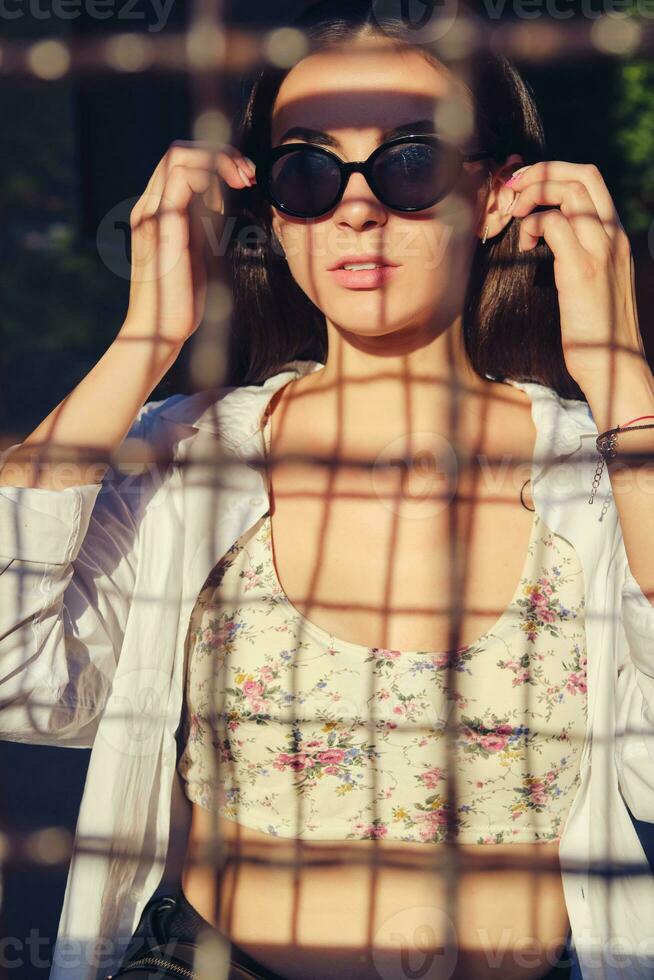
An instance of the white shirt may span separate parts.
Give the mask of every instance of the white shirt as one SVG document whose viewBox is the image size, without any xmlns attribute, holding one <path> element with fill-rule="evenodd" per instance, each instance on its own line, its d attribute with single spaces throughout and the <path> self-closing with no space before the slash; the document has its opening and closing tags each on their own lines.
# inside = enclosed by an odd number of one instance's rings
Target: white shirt
<svg viewBox="0 0 654 980">
<path fill-rule="evenodd" d="M 62 911 L 50 980 L 100 980 L 117 969 L 144 907 L 161 882 L 176 819 L 176 732 L 182 709 L 184 645 L 191 610 L 208 573 L 240 535 L 267 511 L 269 503 L 262 467 L 261 419 L 273 393 L 293 377 L 322 369 L 321 362 L 295 360 L 262 384 L 216 389 L 145 403 L 129 433 L 163 454 L 136 474 L 123 463 L 110 469 L 102 483 L 58 489 L 0 487 L 0 738 L 36 744 L 92 748 Z M 598 430 L 586 403 L 564 398 L 537 382 L 510 382 L 528 394 L 537 435 L 531 472 L 533 504 L 548 526 L 571 542 L 581 558 L 586 591 L 588 725 L 581 760 L 581 780 L 559 845 L 565 898 L 584 980 L 649 979 L 654 968 L 654 880 L 624 802 L 637 818 L 654 822 L 654 607 L 629 571 L 618 517 L 605 467 L 594 504 L 588 503 L 597 457 L 594 442 Z M 590 874 L 593 864 L 613 867 L 613 875 Z"/>
</svg>

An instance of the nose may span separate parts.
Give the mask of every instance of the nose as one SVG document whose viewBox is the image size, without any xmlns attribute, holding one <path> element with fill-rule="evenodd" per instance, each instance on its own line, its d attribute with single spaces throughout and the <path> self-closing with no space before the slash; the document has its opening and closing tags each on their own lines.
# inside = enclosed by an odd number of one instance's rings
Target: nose
<svg viewBox="0 0 654 980">
<path fill-rule="evenodd" d="M 377 199 L 363 174 L 356 172 L 350 174 L 343 196 L 334 211 L 333 219 L 338 226 L 349 227 L 360 229 L 384 225 L 388 217 L 388 212 L 382 203 Z"/>
</svg>

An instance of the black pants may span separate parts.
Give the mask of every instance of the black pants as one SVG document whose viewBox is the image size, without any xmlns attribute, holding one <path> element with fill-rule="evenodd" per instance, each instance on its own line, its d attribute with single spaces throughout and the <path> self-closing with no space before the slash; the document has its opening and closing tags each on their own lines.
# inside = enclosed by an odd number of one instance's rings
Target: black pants
<svg viewBox="0 0 654 980">
<path fill-rule="evenodd" d="M 177 938 L 188 939 L 196 942 L 200 932 L 205 929 L 214 930 L 213 926 L 204 918 L 200 914 L 188 900 L 180 888 L 177 894 L 178 904 L 168 920 L 166 933 Z M 261 976 L 262 980 L 285 980 L 277 974 L 269 970 L 251 957 L 243 950 L 232 942 L 231 947 L 231 956 L 234 961 L 247 967 L 257 974 Z M 571 975 L 571 964 L 569 950 L 570 936 L 568 936 L 568 944 L 560 956 L 559 960 L 545 976 L 542 980 L 568 980 Z"/>
</svg>

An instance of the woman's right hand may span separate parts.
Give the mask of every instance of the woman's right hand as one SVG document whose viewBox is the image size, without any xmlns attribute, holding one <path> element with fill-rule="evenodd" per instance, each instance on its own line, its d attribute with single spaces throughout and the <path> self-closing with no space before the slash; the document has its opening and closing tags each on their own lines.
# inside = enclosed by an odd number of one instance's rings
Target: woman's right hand
<svg viewBox="0 0 654 980">
<path fill-rule="evenodd" d="M 206 230 L 201 219 L 211 212 L 223 212 L 223 197 L 220 178 L 236 190 L 254 185 L 254 165 L 232 146 L 226 145 L 217 151 L 200 142 L 174 141 L 157 166 L 144 192 L 135 205 L 130 214 L 132 258 L 129 306 L 121 334 L 164 340 L 181 346 L 196 330 L 203 318 L 206 297 L 207 273 L 203 252 Z"/>
</svg>

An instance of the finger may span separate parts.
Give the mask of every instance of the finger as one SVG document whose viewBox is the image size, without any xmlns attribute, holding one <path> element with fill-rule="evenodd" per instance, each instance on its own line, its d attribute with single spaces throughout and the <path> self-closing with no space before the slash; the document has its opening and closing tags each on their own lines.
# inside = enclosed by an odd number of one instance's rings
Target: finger
<svg viewBox="0 0 654 980">
<path fill-rule="evenodd" d="M 217 172 L 231 186 L 237 189 L 252 186 L 253 181 L 241 167 L 248 167 L 249 163 L 239 152 L 232 147 L 227 146 L 218 151 L 213 151 L 202 145 L 185 144 L 178 140 L 169 150 L 160 161 L 153 173 L 144 193 L 134 209 L 137 218 L 154 214 L 159 206 L 160 200 L 170 173 L 175 166 L 184 165 L 194 168 L 203 168 L 208 171 Z"/>
<path fill-rule="evenodd" d="M 563 264 L 570 269 L 583 267 L 588 264 L 591 257 L 581 244 L 570 223 L 560 210 L 554 209 L 549 211 L 537 212 L 529 215 L 522 220 L 520 225 L 519 246 L 520 251 L 528 251 L 533 248 L 542 236 L 552 250 L 555 260 Z"/>
<path fill-rule="evenodd" d="M 218 180 L 217 175 L 209 174 L 209 186 L 203 195 L 202 199 L 207 208 L 213 211 L 222 213 L 224 205 L 223 194 Z"/>
<path fill-rule="evenodd" d="M 612 237 L 618 230 L 624 230 L 614 203 L 599 169 L 593 164 L 580 164 L 563 161 L 541 161 L 531 165 L 510 187 L 521 192 L 532 183 L 550 179 L 560 181 L 580 181 L 586 186 L 596 210 L 608 236 Z"/>
<path fill-rule="evenodd" d="M 207 170 L 185 166 L 177 165 L 170 172 L 166 184 L 155 213 L 160 214 L 171 212 L 186 213 L 193 194 L 204 194 L 211 188 L 211 175 Z"/>
<path fill-rule="evenodd" d="M 541 180 L 530 184 L 520 191 L 511 209 L 512 217 L 524 219 L 537 205 L 559 205 L 562 213 L 569 221 L 582 246 L 595 255 L 605 254 L 610 242 L 590 195 L 585 185 L 576 180 L 571 181 Z"/>
<path fill-rule="evenodd" d="M 232 146 L 226 145 L 219 149 L 206 142 L 185 143 L 178 140 L 170 149 L 167 155 L 170 159 L 172 165 L 185 164 L 195 167 L 200 167 L 216 172 L 230 183 L 233 187 L 250 186 L 255 172 L 254 164 L 247 158 Z"/>
</svg>

